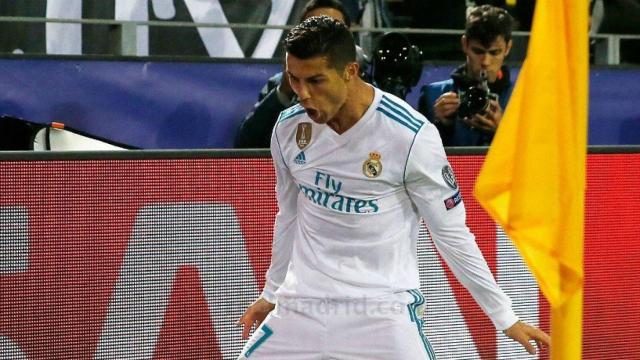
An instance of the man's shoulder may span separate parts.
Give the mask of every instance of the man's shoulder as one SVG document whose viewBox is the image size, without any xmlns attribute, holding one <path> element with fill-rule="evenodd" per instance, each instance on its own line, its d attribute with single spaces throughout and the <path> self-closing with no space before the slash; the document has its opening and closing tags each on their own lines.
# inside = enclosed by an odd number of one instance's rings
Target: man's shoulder
<svg viewBox="0 0 640 360">
<path fill-rule="evenodd" d="M 281 84 L 283 75 L 282 72 L 279 72 L 269 78 L 262 88 L 258 97 L 259 102 L 263 100 L 266 97 L 277 87 Z M 274 100 L 276 99 L 274 96 Z"/>
<path fill-rule="evenodd" d="M 279 147 L 283 150 L 288 147 L 287 143 L 291 140 L 291 136 L 297 132 L 298 125 L 307 122 L 310 130 L 312 126 L 311 121 L 308 117 L 304 108 L 298 103 L 282 111 L 279 116 L 274 126 L 272 136 L 275 137 Z"/>
<path fill-rule="evenodd" d="M 298 103 L 287 108 L 281 112 L 277 120 L 276 125 L 282 126 L 283 124 L 295 122 L 294 119 L 298 118 L 307 111 Z"/>
<path fill-rule="evenodd" d="M 431 105 L 439 96 L 453 89 L 453 79 L 447 79 L 441 81 L 429 83 L 421 88 L 420 102 Z"/>
<path fill-rule="evenodd" d="M 405 101 L 389 93 L 384 93 L 377 106 L 376 115 L 385 118 L 385 122 L 388 126 L 382 128 L 388 141 L 392 141 L 396 143 L 403 143 L 411 147 L 419 139 L 435 137 L 439 138 L 438 132 L 434 125 L 419 111 L 411 106 Z"/>
<path fill-rule="evenodd" d="M 275 74 L 268 79 L 268 83 L 276 85 L 276 86 L 280 84 L 282 80 L 283 74 L 282 72 L 279 72 Z"/>
<path fill-rule="evenodd" d="M 430 90 L 446 92 L 447 91 L 453 87 L 453 79 L 448 79 L 440 81 L 431 83 L 424 87 Z"/>
<path fill-rule="evenodd" d="M 282 111 L 279 116 L 276 122 L 274 127 L 276 132 L 287 132 L 290 128 L 298 126 L 297 125 L 300 121 L 304 119 L 308 119 L 305 109 L 298 103 Z"/>
<path fill-rule="evenodd" d="M 394 135 L 404 134 L 405 135 L 412 139 L 415 134 L 422 128 L 427 120 L 423 115 L 403 100 L 389 93 L 383 93 L 376 107 L 376 114 L 384 118 L 389 130 L 393 131 Z"/>
<path fill-rule="evenodd" d="M 268 92 L 269 92 L 274 89 L 281 84 L 283 76 L 282 72 L 278 72 L 269 78 L 261 91 L 264 97 Z"/>
</svg>

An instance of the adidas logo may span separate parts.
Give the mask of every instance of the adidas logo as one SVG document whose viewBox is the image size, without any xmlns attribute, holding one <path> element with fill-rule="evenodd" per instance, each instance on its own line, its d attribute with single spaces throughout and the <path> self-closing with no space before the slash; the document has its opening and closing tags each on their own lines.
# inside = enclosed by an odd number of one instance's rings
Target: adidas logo
<svg viewBox="0 0 640 360">
<path fill-rule="evenodd" d="M 306 159 L 305 155 L 303 151 L 302 151 L 295 157 L 294 162 L 299 165 L 302 165 L 306 163 Z"/>
</svg>

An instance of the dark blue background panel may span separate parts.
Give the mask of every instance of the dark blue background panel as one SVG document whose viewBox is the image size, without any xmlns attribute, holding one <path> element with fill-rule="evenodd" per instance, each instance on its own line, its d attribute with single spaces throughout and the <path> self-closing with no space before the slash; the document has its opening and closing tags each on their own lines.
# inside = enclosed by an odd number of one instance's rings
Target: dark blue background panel
<svg viewBox="0 0 640 360">
<path fill-rule="evenodd" d="M 259 90 L 270 76 L 281 69 L 281 65 L 273 63 L 237 61 L 178 62 L 168 61 L 122 61 L 57 58 L 38 59 L 6 58 L 0 60 L 0 114 L 12 115 L 43 124 L 57 121 L 87 133 L 116 142 L 149 149 L 212 148 L 228 148 L 232 146 L 237 126 L 256 101 Z M 640 68 L 597 68 L 591 70 L 589 141 L 590 145 L 625 144 L 640 144 L 640 81 Z M 446 79 L 453 69 L 452 65 L 441 66 L 425 65 L 420 83 L 408 97 L 409 104 L 416 106 L 420 87 L 429 82 Z"/>
<path fill-rule="evenodd" d="M 16 116 L 39 123 L 60 122 L 84 132 L 117 142 L 143 148 L 231 148 L 237 126 L 245 113 L 251 108 L 256 99 L 258 90 L 270 75 L 279 69 L 279 65 L 270 64 L 116 61 L 60 60 L 41 59 L 13 60 L 2 59 L 0 63 L 0 113 Z"/>
</svg>

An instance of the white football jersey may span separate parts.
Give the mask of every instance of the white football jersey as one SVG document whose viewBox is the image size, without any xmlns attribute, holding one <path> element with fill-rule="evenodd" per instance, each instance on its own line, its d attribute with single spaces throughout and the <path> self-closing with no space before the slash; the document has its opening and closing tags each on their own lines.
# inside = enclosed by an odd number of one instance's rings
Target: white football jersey
<svg viewBox="0 0 640 360">
<path fill-rule="evenodd" d="M 282 112 L 274 128 L 271 149 L 277 175 L 276 189 L 279 208 L 274 229 L 272 262 L 267 274 L 263 297 L 274 304 L 277 297 L 334 298 L 370 298 L 420 287 L 417 259 L 417 243 L 420 218 L 424 220 L 438 250 L 461 283 L 467 288 L 498 329 L 505 329 L 517 321 L 509 299 L 497 285 L 471 233 L 465 223 L 465 210 L 455 178 L 447 160 L 437 129 L 403 100 L 376 88 L 373 102 L 360 120 L 343 134 L 338 134 L 328 126 L 314 123 L 299 104 Z"/>
</svg>

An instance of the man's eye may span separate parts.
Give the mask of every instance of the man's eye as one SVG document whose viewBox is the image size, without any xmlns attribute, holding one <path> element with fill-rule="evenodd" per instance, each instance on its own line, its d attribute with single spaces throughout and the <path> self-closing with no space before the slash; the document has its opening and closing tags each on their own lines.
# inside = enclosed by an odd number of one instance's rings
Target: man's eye
<svg viewBox="0 0 640 360">
<path fill-rule="evenodd" d="M 477 55 L 482 55 L 486 52 L 484 50 L 480 49 L 473 49 L 473 52 Z"/>
</svg>

